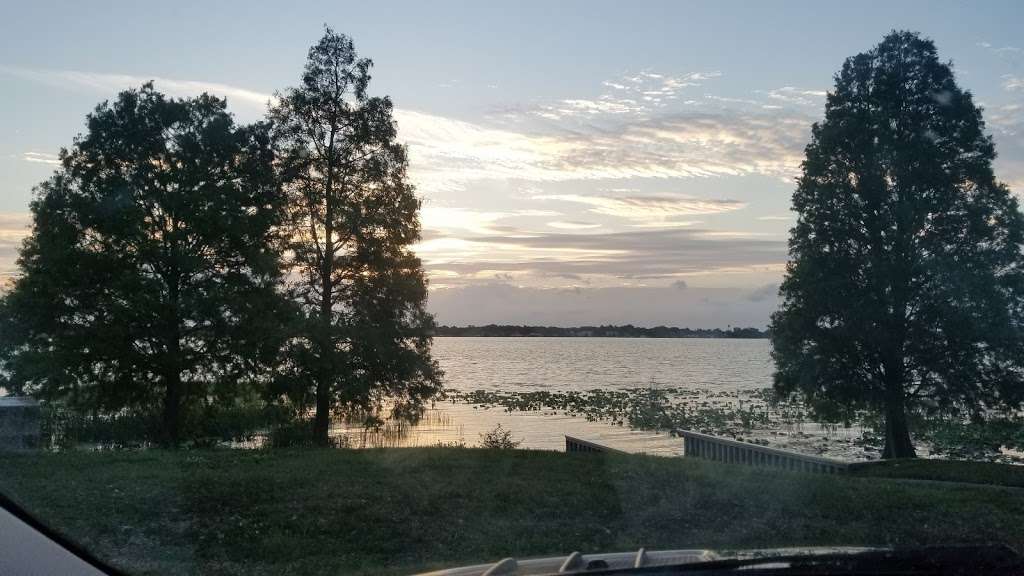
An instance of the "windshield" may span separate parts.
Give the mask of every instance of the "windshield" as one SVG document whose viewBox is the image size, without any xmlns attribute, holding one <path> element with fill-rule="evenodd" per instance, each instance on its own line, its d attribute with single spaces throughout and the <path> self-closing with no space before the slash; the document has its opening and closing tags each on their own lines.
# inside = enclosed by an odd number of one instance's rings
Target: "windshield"
<svg viewBox="0 0 1024 576">
<path fill-rule="evenodd" d="M 0 496 L 97 562 L 130 574 L 408 574 L 460 568 L 526 573 L 721 560 L 782 549 L 788 554 L 945 547 L 937 562 L 1024 548 L 1024 217 L 1024 52 L 1018 3 L 660 2 L 216 3 L 179 1 L 151 5 L 19 3 L 0 8 L 0 187 Z"/>
</svg>

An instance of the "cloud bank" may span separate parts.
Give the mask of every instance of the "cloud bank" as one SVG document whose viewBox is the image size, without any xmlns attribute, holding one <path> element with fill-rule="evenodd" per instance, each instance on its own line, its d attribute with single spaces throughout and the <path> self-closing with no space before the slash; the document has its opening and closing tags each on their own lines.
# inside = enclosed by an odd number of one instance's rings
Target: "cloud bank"
<svg viewBox="0 0 1024 576">
<path fill-rule="evenodd" d="M 747 99 L 718 96 L 711 91 L 722 73 L 714 70 L 674 74 L 646 70 L 604 81 L 601 94 L 572 96 L 470 121 L 400 107 L 394 112 L 400 139 L 410 147 L 410 178 L 425 201 L 422 213 L 423 239 L 416 248 L 432 281 L 432 305 L 443 321 L 457 322 L 452 296 L 535 299 L 553 306 L 583 301 L 595 302 L 592 312 L 612 303 L 601 298 L 648 294 L 651 309 L 673 305 L 684 294 L 687 306 L 713 308 L 723 298 L 742 314 L 759 314 L 772 298 L 752 298 L 753 291 L 779 277 L 786 255 L 784 235 L 721 227 L 717 218 L 746 213 L 752 202 L 702 194 L 640 192 L 642 182 L 662 182 L 667 190 L 681 189 L 680 183 L 755 176 L 790 183 L 798 173 L 804 144 L 823 92 L 789 86 L 752 92 Z M 273 97 L 271 93 L 214 82 L 79 71 L 0 67 L 0 74 L 64 89 L 86 90 L 108 99 L 118 91 L 153 80 L 157 89 L 179 98 L 207 92 L 228 98 L 230 108 L 245 121 L 260 118 Z M 20 155 L 27 162 L 56 165 L 57 156 L 33 150 Z M 0 231 L 0 260 L 13 261 L 13 246 Z M 625 312 L 616 322 L 641 321 Z"/>
</svg>

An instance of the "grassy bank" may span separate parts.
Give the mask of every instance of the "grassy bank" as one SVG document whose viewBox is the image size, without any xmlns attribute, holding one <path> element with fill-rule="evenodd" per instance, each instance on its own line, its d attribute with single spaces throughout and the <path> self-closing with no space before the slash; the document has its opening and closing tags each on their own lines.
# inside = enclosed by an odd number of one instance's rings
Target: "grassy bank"
<svg viewBox="0 0 1024 576">
<path fill-rule="evenodd" d="M 860 463 L 851 466 L 851 474 L 857 476 L 883 478 L 896 478 L 997 485 L 1024 488 L 1024 466 L 982 462 L 917 459 L 901 459 Z"/>
<path fill-rule="evenodd" d="M 822 476 L 760 470 L 716 463 L 654 457 L 434 448 L 430 449 L 129 452 L 0 455 L 0 489 L 102 557 L 134 573 L 284 574 L 397 573 L 516 556 L 652 548 L 705 547 L 719 548 L 854 544 L 877 545 L 1002 542 L 1024 549 L 1024 490 L 1014 487 L 934 483 L 887 478 Z"/>
</svg>

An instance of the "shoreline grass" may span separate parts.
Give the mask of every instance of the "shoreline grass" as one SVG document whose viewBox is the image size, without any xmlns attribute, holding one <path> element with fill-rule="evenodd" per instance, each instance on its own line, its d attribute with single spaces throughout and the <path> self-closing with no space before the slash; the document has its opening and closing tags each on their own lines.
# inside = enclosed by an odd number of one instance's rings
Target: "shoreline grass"
<svg viewBox="0 0 1024 576">
<path fill-rule="evenodd" d="M 1024 488 L 1024 466 L 976 461 L 923 459 L 910 459 L 883 460 L 867 462 L 855 463 L 850 467 L 850 475 L 864 477 L 903 479 L 980 484 Z"/>
<path fill-rule="evenodd" d="M 136 574 L 398 574 L 518 556 L 668 548 L 729 548 L 828 545 L 909 545 L 1001 543 L 1024 549 L 1024 491 L 1014 487 L 923 482 L 862 476 L 873 473 L 898 474 L 902 467 L 864 469 L 852 476 L 826 476 L 767 470 L 710 462 L 631 455 L 566 454 L 545 451 L 442 448 L 331 450 L 306 449 L 77 452 L 0 455 L 0 489 L 48 523 L 120 568 Z"/>
</svg>

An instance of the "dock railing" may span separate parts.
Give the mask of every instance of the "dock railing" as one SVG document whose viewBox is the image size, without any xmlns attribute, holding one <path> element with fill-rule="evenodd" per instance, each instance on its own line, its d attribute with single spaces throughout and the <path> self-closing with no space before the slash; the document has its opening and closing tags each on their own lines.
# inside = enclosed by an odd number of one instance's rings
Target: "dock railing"
<svg viewBox="0 0 1024 576">
<path fill-rule="evenodd" d="M 676 435 L 683 437 L 684 447 L 684 456 L 722 462 L 798 471 L 835 474 L 847 472 L 849 463 L 811 455 L 805 455 L 787 451 L 685 430 L 675 430 Z"/>
<path fill-rule="evenodd" d="M 565 435 L 565 452 L 590 452 L 613 453 L 617 453 L 621 454 L 626 452 L 570 436 Z"/>
</svg>

